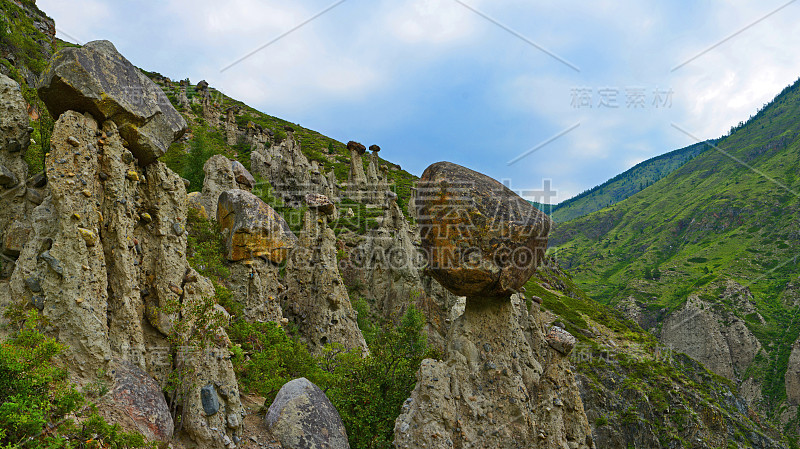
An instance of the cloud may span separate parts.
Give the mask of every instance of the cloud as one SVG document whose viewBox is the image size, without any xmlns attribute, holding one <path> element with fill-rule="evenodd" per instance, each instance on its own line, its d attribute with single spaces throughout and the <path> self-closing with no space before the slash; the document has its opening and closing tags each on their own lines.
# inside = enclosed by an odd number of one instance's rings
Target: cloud
<svg viewBox="0 0 800 449">
<path fill-rule="evenodd" d="M 258 49 L 333 4 L 333 0 L 300 0 L 288 3 L 254 0 L 233 0 L 224 4 L 209 0 L 130 0 L 108 1 L 39 0 L 39 6 L 56 19 L 58 27 L 83 39 L 110 38 L 133 63 L 175 77 L 204 78 L 225 93 L 273 115 L 322 131 L 340 140 L 369 139 L 381 145 L 389 158 L 418 173 L 435 160 L 454 160 L 498 178 L 511 178 L 522 188 L 539 188 L 543 178 L 549 178 L 562 195 L 578 193 L 610 178 L 642 160 L 694 142 L 670 126 L 673 122 L 703 138 L 717 137 L 752 114 L 800 75 L 800 59 L 793 57 L 800 44 L 800 28 L 793 23 L 800 4 L 791 5 L 677 69 L 673 69 L 783 4 L 783 0 L 768 4 L 737 0 L 701 3 L 612 0 L 591 2 L 462 0 L 502 24 L 498 26 L 452 0 L 380 0 L 372 2 L 347 1 L 263 49 Z M 579 122 L 580 126 L 510 167 L 507 161 Z M 646 108 L 627 108 L 626 99 L 628 87 L 645 88 Z M 590 88 L 592 108 L 576 108 L 572 101 L 574 88 Z M 673 90 L 672 106 L 657 108 L 652 104 L 655 89 Z M 617 90 L 618 108 L 599 107 L 600 89 Z M 529 43 L 526 39 L 581 68 L 579 73 Z M 252 56 L 227 70 L 220 70 L 256 49 Z"/>
</svg>

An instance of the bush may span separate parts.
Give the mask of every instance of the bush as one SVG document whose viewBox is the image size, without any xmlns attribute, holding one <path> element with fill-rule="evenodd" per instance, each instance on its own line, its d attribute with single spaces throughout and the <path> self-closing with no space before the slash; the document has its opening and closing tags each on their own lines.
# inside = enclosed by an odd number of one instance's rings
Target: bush
<svg viewBox="0 0 800 449">
<path fill-rule="evenodd" d="M 423 331 L 425 317 L 411 305 L 397 328 L 387 323 L 379 330 L 370 349 L 370 356 L 363 359 L 353 352 L 339 355 L 339 364 L 333 374 L 331 389 L 327 393 L 339 412 L 346 427 L 351 448 L 376 448 L 391 447 L 394 436 L 394 424 L 403 403 L 409 396 L 416 383 L 416 373 L 423 359 L 428 354 L 426 337 Z"/>
<path fill-rule="evenodd" d="M 188 191 L 192 192 L 201 190 L 204 182 L 204 178 L 205 174 L 203 168 L 205 163 L 214 153 L 210 148 L 206 140 L 206 136 L 199 131 L 192 140 L 190 145 L 190 149 L 185 159 L 181 176 L 190 181 L 190 185 Z"/>
<path fill-rule="evenodd" d="M 45 336 L 38 329 L 42 321 L 35 310 L 25 314 L 20 328 L 15 335 L 0 344 L 0 445 L 3 449 L 95 447 L 99 448 L 150 447 L 141 435 L 122 432 L 119 426 L 106 423 L 91 406 L 84 407 L 85 397 L 68 382 L 66 370 L 55 362 L 56 357 L 65 347 Z M 68 415 L 84 418 L 78 426 Z"/>
<path fill-rule="evenodd" d="M 308 351 L 305 345 L 297 339 L 290 336 L 274 322 L 262 322 L 250 323 L 239 319 L 231 325 L 228 331 L 230 339 L 240 347 L 234 351 L 233 363 L 241 386 L 248 392 L 254 392 L 266 398 L 265 407 L 269 406 L 282 386 L 287 382 L 295 378 L 304 377 L 324 388 L 326 383 L 325 374 L 319 367 L 315 359 Z"/>
<path fill-rule="evenodd" d="M 219 282 L 230 276 L 230 271 L 224 259 L 225 244 L 217 222 L 201 217 L 196 210 L 190 208 L 187 215 L 186 229 L 187 233 L 187 258 L 191 266 L 201 274 Z"/>
</svg>

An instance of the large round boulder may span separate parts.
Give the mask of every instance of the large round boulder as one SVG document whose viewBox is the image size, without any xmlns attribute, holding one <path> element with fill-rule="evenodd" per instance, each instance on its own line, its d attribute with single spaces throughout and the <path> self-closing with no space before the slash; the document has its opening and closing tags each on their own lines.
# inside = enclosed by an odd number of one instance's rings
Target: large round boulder
<svg viewBox="0 0 800 449">
<path fill-rule="evenodd" d="M 429 273 L 450 291 L 459 296 L 490 298 L 508 298 L 527 282 L 544 256 L 551 223 L 550 218 L 507 187 L 485 175 L 450 162 L 439 162 L 427 167 L 418 183 L 416 203 L 417 214 L 422 240 L 422 248 L 427 258 Z"/>
<path fill-rule="evenodd" d="M 286 259 L 290 250 L 295 247 L 297 239 L 283 218 L 268 205 L 256 196 L 248 191 L 237 189 L 233 189 L 224 192 L 220 195 L 217 207 L 217 219 L 226 241 L 226 258 L 231 261 L 236 261 L 264 256 L 274 263 L 279 263 Z"/>
<path fill-rule="evenodd" d="M 299 378 L 286 383 L 280 390 L 267 412 L 265 420 L 267 427 L 286 449 L 349 449 L 347 434 L 340 416 L 334 406 L 319 387 L 304 378 Z"/>
<path fill-rule="evenodd" d="M 118 126 L 120 135 L 128 142 L 131 151 L 142 165 L 150 164 L 166 152 L 170 144 L 183 135 L 187 126 L 182 116 L 176 111 L 163 91 L 137 68 L 119 53 L 110 41 L 91 41 L 82 47 L 65 47 L 54 54 L 46 70 L 42 73 L 39 94 L 53 116 L 57 117 L 67 110 L 74 110 L 81 113 L 88 112 L 99 121 L 113 120 Z"/>
</svg>

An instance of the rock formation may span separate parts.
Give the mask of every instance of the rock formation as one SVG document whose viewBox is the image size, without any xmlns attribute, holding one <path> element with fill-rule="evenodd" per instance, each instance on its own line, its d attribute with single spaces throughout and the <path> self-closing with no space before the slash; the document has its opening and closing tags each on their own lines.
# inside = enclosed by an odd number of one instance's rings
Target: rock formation
<svg viewBox="0 0 800 449">
<path fill-rule="evenodd" d="M 125 139 L 142 166 L 150 164 L 166 152 L 168 145 L 185 133 L 186 123 L 182 116 L 173 108 L 163 91 L 123 57 L 109 41 L 92 41 L 80 48 L 67 47 L 57 52 L 43 74 L 39 94 L 46 104 L 51 114 L 55 117 L 68 110 L 79 110 L 88 112 L 99 121 L 113 120 L 118 126 L 120 135 Z"/>
<path fill-rule="evenodd" d="M 286 259 L 290 251 L 295 247 L 297 239 L 283 218 L 268 205 L 251 193 L 240 189 L 234 189 L 223 192 L 219 197 L 216 216 L 226 240 L 226 256 L 229 261 L 238 261 L 263 256 L 275 263 L 281 263 Z"/>
<path fill-rule="evenodd" d="M 4 207 L 0 207 L 0 263 L 4 267 L 0 272 L 0 279 L 7 278 L 13 268 L 13 261 L 19 254 L 31 231 L 30 224 L 24 217 L 29 217 L 34 207 L 41 202 L 41 194 L 36 185 L 40 186 L 47 180 L 42 176 L 28 182 L 28 167 L 24 159 L 25 153 L 29 145 L 31 132 L 26 111 L 26 104 L 19 86 L 16 82 L 4 75 L 0 75 L 0 201 Z"/>
<path fill-rule="evenodd" d="M 281 141 L 271 143 L 269 147 L 263 146 L 255 146 L 251 153 L 251 168 L 254 173 L 269 181 L 273 188 L 275 193 L 292 206 L 297 207 L 302 206 L 305 195 L 311 193 L 330 194 L 335 192 L 335 185 L 330 185 L 329 179 L 321 170 L 318 163 L 314 161 L 310 162 L 302 152 L 299 144 L 295 139 L 293 131 L 286 131 L 286 137 Z"/>
<path fill-rule="evenodd" d="M 505 187 L 485 176 L 451 163 L 436 163 L 426 169 L 420 181 L 421 193 L 417 200 L 423 248 L 434 277 L 454 293 L 467 295 L 465 313 L 456 319 L 448 334 L 446 361 L 424 360 L 418 375 L 418 384 L 395 422 L 395 447 L 490 447 L 593 448 L 594 444 L 578 390 L 566 354 L 551 348 L 536 305 L 530 315 L 520 296 L 511 294 L 526 282 L 543 256 L 535 254 L 546 247 L 549 219 Z"/>
<path fill-rule="evenodd" d="M 74 384 L 80 386 L 95 381 L 99 370 L 109 373 L 124 369 L 135 378 L 145 374 L 164 387 L 172 370 L 181 368 L 183 383 L 172 403 L 181 410 L 185 434 L 201 447 L 220 447 L 239 436 L 241 425 L 229 419 L 243 412 L 228 348 L 230 343 L 222 328 L 201 329 L 192 311 L 215 295 L 212 284 L 190 268 L 185 258 L 187 197 L 183 180 L 153 158 L 183 132 L 185 125 L 168 102 L 161 103 L 158 88 L 113 49 L 109 42 L 94 42 L 80 49 L 66 48 L 55 55 L 41 91 L 49 110 L 60 114 L 54 126 L 50 150 L 45 159 L 45 176 L 35 176 L 20 186 L 27 200 L 17 211 L 33 210 L 13 217 L 19 257 L 14 261 L 8 290 L 16 302 L 38 308 L 51 325 L 46 331 L 68 346 L 62 355 Z M 154 393 L 152 401 L 127 401 L 123 410 L 139 429 L 144 415 L 157 435 L 168 433 L 169 423 L 163 415 L 165 396 Z M 208 384 L 225 386 L 225 395 L 218 398 L 220 414 L 203 413 L 201 387 Z M 19 200 L 7 195 L 0 198 L 1 210 L 12 210 Z M 1 92 L 0 105 L 14 102 L 13 90 Z M 210 336 L 201 348 L 193 337 L 200 334 Z M 4 121 L 25 113 L 23 108 L 0 119 Z M 126 383 L 125 376 L 113 380 L 120 386 Z M 182 349 L 173 345 L 175 341 L 186 342 Z"/>
<path fill-rule="evenodd" d="M 346 287 L 340 275 L 335 244 L 337 239 L 328 224 L 329 216 L 317 209 L 310 209 L 305 212 L 303 228 L 297 247 L 292 251 L 286 265 L 286 290 L 282 296 L 283 313 L 298 326 L 301 335 L 313 352 L 320 352 L 326 343 L 339 343 L 347 349 L 360 348 L 364 354 L 368 352 L 367 347 L 356 320 L 356 313 L 351 304 Z"/>
<path fill-rule="evenodd" d="M 280 390 L 268 410 L 265 418 L 266 426 L 280 441 L 284 448 L 301 449 L 349 449 L 349 445 L 346 432 L 341 418 L 333 405 L 324 394 L 321 389 L 305 378 L 298 378 L 286 383 Z"/>
<path fill-rule="evenodd" d="M 428 166 L 419 183 L 416 204 L 423 249 L 425 249 L 431 275 L 448 289 L 461 296 L 506 298 L 517 291 L 530 277 L 544 256 L 550 225 L 550 219 L 506 187 L 486 176 L 455 164 L 443 162 Z"/>
<path fill-rule="evenodd" d="M 742 377 L 745 371 L 761 348 L 761 344 L 748 328 L 743 320 L 731 313 L 702 300 L 698 295 L 691 295 L 684 306 L 666 319 L 662 327 L 660 339 L 663 344 L 677 351 L 685 353 L 705 365 L 710 370 L 733 381 L 745 381 Z"/>
</svg>

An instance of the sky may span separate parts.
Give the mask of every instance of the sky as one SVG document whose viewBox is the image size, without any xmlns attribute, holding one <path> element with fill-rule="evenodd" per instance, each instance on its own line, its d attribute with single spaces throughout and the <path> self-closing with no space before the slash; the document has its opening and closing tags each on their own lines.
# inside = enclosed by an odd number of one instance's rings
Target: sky
<svg viewBox="0 0 800 449">
<path fill-rule="evenodd" d="M 646 159 L 723 134 L 751 115 L 800 76 L 800 26 L 800 1 L 712 1 L 596 0 L 591 2 L 563 0 L 231 0 L 224 2 L 208 0 L 38 0 L 37 5 L 55 20 L 58 37 L 75 43 L 108 38 L 133 64 L 175 79 L 206 80 L 215 88 L 259 110 L 322 133 L 343 142 L 351 140 L 382 146 L 381 156 L 418 175 L 433 162 L 447 160 L 490 175 L 531 199 L 555 204 L 603 182 Z"/>
</svg>

